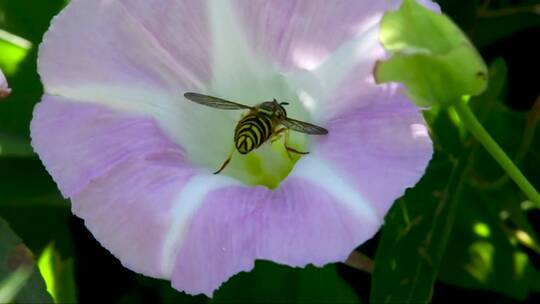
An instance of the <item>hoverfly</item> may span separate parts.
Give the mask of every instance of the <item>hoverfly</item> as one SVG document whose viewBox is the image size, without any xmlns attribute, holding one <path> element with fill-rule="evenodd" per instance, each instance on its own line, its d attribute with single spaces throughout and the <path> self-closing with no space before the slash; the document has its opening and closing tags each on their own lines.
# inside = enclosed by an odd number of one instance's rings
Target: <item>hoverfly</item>
<svg viewBox="0 0 540 304">
<path fill-rule="evenodd" d="M 224 110 L 250 110 L 240 120 L 235 128 L 234 139 L 235 146 L 238 152 L 244 155 L 259 147 L 264 143 L 269 140 L 273 141 L 279 135 L 284 132 L 288 132 L 289 129 L 307 134 L 316 135 L 324 135 L 328 133 L 326 129 L 312 124 L 287 117 L 286 109 L 282 106 L 290 104 L 286 102 L 279 102 L 275 99 L 261 103 L 253 107 L 215 97 L 191 92 L 187 92 L 183 96 L 191 101 L 207 106 Z M 305 155 L 309 153 L 299 151 L 287 145 L 287 141 L 288 135 L 285 138 L 285 147 L 288 152 Z M 218 174 L 223 171 L 230 161 L 232 156 L 232 151 L 229 156 L 218 170 L 213 174 Z"/>
</svg>

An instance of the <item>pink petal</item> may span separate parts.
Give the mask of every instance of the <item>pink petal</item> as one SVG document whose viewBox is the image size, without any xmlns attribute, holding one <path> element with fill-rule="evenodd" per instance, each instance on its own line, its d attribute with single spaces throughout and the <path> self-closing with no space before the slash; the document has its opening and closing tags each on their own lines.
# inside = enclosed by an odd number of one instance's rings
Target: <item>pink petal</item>
<svg viewBox="0 0 540 304">
<path fill-rule="evenodd" d="M 7 97 L 11 92 L 11 90 L 8 86 L 7 80 L 6 79 L 1 69 L 0 70 L 0 99 Z"/>
<path fill-rule="evenodd" d="M 47 92 L 90 101 L 100 98 L 108 88 L 123 89 L 123 98 L 130 97 L 130 89 L 170 91 L 178 95 L 185 90 L 203 86 L 210 80 L 209 43 L 206 22 L 206 9 L 203 1 L 193 0 L 171 1 L 124 0 L 118 1 L 98 0 L 92 1 L 74 0 L 54 20 L 40 48 L 39 59 L 39 71 Z M 90 87 L 86 92 L 80 89 Z"/>
<path fill-rule="evenodd" d="M 348 40 L 366 31 L 376 24 L 385 10 L 393 9 L 397 7 L 401 1 L 396 0 L 388 1 L 368 1 L 346 0 L 332 1 L 331 5 L 325 0 L 310 0 L 272 1 L 258 0 L 248 1 L 236 0 L 235 4 L 250 42 L 259 53 L 269 54 L 285 68 L 297 67 L 310 69 L 310 65 L 317 65 L 321 63 L 333 52 Z"/>
<path fill-rule="evenodd" d="M 164 151 L 133 157 L 115 167 L 107 174 L 90 183 L 87 188 L 72 198 L 72 207 L 73 213 L 85 220 L 85 224 L 99 242 L 121 261 L 125 267 L 152 277 L 168 279 L 170 271 L 162 268 L 163 249 L 173 219 L 171 213 L 175 199 L 182 190 L 189 179 L 196 173 L 194 168 L 187 166 L 183 155 L 177 150 Z"/>
<path fill-rule="evenodd" d="M 46 95 L 41 103 L 36 105 L 31 126 L 32 145 L 66 197 L 76 195 L 82 190 L 93 180 L 107 174 L 115 166 L 135 156 L 151 155 L 158 152 L 172 150 L 181 151 L 166 138 L 162 135 L 162 131 L 157 127 L 153 119 L 111 110 L 103 106 L 87 103 L 72 102 L 65 98 Z"/>
<path fill-rule="evenodd" d="M 311 121 L 321 123 L 341 111 L 346 110 L 350 105 L 334 98 L 333 94 L 347 79 L 353 80 L 357 93 L 375 87 L 372 72 L 376 61 L 386 55 L 378 39 L 378 27 L 380 19 L 385 12 L 396 8 L 401 4 L 402 0 L 377 1 L 337 0 L 328 5 L 328 1 L 320 0 L 265 1 L 261 0 L 248 1 L 236 0 L 234 3 L 251 47 L 263 58 L 270 57 L 285 74 L 289 82 L 295 84 L 301 102 L 311 115 Z M 431 9 L 438 11 L 438 5 L 429 0 L 420 0 L 421 3 Z M 354 104 L 370 102 L 367 100 L 354 100 Z M 302 99 L 302 93 L 308 96 L 308 101 Z"/>
<path fill-rule="evenodd" d="M 432 155 L 433 149 L 425 123 L 418 108 L 414 105 L 394 87 L 386 86 L 362 93 L 362 99 L 371 101 L 367 106 L 360 106 L 345 111 L 328 122 L 329 136 L 320 140 L 317 149 L 320 157 L 328 161 L 345 178 L 351 181 L 356 189 L 374 206 L 379 216 L 383 217 L 394 201 L 403 194 L 406 188 L 414 186 L 423 174 Z"/>
<path fill-rule="evenodd" d="M 356 246 L 371 237 L 378 230 L 382 219 L 359 213 L 355 209 L 341 203 L 342 198 L 330 194 L 307 180 L 293 177 L 281 184 L 274 192 L 263 187 L 252 188 L 239 186 L 214 191 L 208 194 L 193 219 L 188 233 L 182 242 L 181 250 L 178 254 L 172 280 L 174 287 L 192 294 L 203 293 L 209 295 L 230 277 L 238 272 L 252 269 L 255 259 L 266 259 L 293 266 L 304 266 L 309 263 L 321 266 L 330 262 L 343 261 Z"/>
<path fill-rule="evenodd" d="M 97 239 L 129 268 L 154 277 L 167 278 L 170 272 L 161 267 L 162 249 L 172 221 L 171 210 L 175 199 L 192 176 L 198 171 L 187 162 L 183 151 L 171 142 L 156 125 L 153 119 L 111 110 L 100 105 L 69 101 L 64 98 L 46 95 L 41 103 L 36 106 L 31 128 L 32 144 L 65 196 L 72 198 L 72 211 L 84 220 L 87 226 Z"/>
</svg>

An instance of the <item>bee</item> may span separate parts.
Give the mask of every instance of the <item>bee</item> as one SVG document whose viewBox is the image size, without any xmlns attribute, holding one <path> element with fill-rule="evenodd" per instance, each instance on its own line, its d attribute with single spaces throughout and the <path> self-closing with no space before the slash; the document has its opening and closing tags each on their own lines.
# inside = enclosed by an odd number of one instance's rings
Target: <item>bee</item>
<svg viewBox="0 0 540 304">
<path fill-rule="evenodd" d="M 326 129 L 309 123 L 293 119 L 288 117 L 284 106 L 290 104 L 286 102 L 279 102 L 275 99 L 261 103 L 253 107 L 215 97 L 191 92 L 187 92 L 183 96 L 193 102 L 218 109 L 227 110 L 249 110 L 240 120 L 236 126 L 234 134 L 234 142 L 236 150 L 241 154 L 244 155 L 256 149 L 269 140 L 272 142 L 283 133 L 286 133 L 284 145 L 288 153 L 292 152 L 297 154 L 304 155 L 310 153 L 300 151 L 288 146 L 287 142 L 289 129 L 295 131 L 312 135 L 324 135 L 328 133 Z M 232 152 L 222 165 L 214 174 L 218 174 L 223 171 L 230 161 L 232 156 Z"/>
</svg>

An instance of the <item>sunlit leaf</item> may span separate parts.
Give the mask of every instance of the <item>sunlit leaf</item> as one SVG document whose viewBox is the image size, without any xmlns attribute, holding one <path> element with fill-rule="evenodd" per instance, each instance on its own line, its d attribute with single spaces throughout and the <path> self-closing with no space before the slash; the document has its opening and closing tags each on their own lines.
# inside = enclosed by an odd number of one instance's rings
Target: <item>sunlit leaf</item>
<svg viewBox="0 0 540 304">
<path fill-rule="evenodd" d="M 452 161 L 446 153 L 436 152 L 426 173 L 419 183 L 414 188 L 407 191 L 404 197 L 396 202 L 386 217 L 382 232 L 381 240 L 376 254 L 374 271 L 372 277 L 372 285 L 370 301 L 374 303 L 410 303 L 429 302 L 433 292 L 433 287 L 441 261 L 447 245 L 448 237 L 453 226 L 456 214 L 461 198 L 461 191 L 464 179 L 469 169 L 470 151 L 466 151 L 456 163 Z"/>
<path fill-rule="evenodd" d="M 536 289 L 538 284 L 536 278 L 540 274 L 531 266 L 528 255 L 523 251 L 522 244 L 534 248 L 537 244 L 535 232 L 526 218 L 520 205 L 522 194 L 514 186 L 490 156 L 483 149 L 479 149 L 474 159 L 470 182 L 463 197 L 463 202 L 459 217 L 457 218 L 438 277 L 445 282 L 465 288 L 491 290 L 522 300 L 526 298 L 531 290 Z M 517 131 L 523 130 L 527 120 L 527 114 L 512 111 L 503 104 L 502 100 L 506 79 L 506 67 L 504 61 L 496 59 L 490 67 L 490 79 L 488 89 L 471 103 L 480 109 L 489 109 L 489 115 L 483 115 L 484 124 L 498 141 L 510 155 L 517 155 L 521 145 L 522 138 Z"/>
<path fill-rule="evenodd" d="M 54 243 L 50 243 L 41 254 L 38 260 L 38 266 L 42 274 L 47 286 L 47 290 L 52 296 L 56 303 L 76 303 L 76 290 L 73 269 L 73 261 L 70 259 L 66 260 L 62 260 L 59 253 L 55 249 Z"/>
<path fill-rule="evenodd" d="M 445 112 L 432 109 L 437 113 L 428 115 L 435 146 L 438 151 L 431 163 L 426 174 L 416 187 L 406 192 L 405 196 L 395 204 L 387 216 L 375 262 L 375 270 L 373 275 L 372 302 L 427 302 L 431 298 L 436 278 L 447 249 L 464 244 L 457 235 L 449 241 L 452 232 L 468 215 L 463 210 L 463 205 L 478 204 L 474 199 L 470 201 L 471 195 L 468 185 L 468 181 L 480 150 L 477 146 L 465 145 L 465 138 L 454 131 L 461 121 L 451 119 Z M 475 276 L 487 278 L 492 263 L 494 249 L 493 245 L 487 242 L 479 235 L 491 235 L 493 228 L 482 217 L 472 219 L 466 226 L 467 232 L 476 234 L 480 239 L 469 247 L 461 249 L 460 254 L 469 254 L 475 257 L 467 267 Z M 485 104 L 486 100 L 497 99 L 502 91 L 506 74 L 504 62 L 496 61 L 491 67 L 489 73 L 491 79 L 489 88 L 474 100 L 477 104 L 484 104 L 482 117 L 492 109 Z M 465 265 L 456 260 L 451 263 L 442 263 L 445 266 L 464 269 Z"/>
<path fill-rule="evenodd" d="M 0 29 L 0 67 L 8 77 L 16 72 L 19 65 L 26 57 L 29 51 L 32 47 L 32 43 L 21 37 L 19 37 L 4 30 Z"/>
<path fill-rule="evenodd" d="M 524 300 L 528 295 L 531 289 L 536 289 L 535 284 L 539 284 L 534 278 L 538 276 L 538 271 L 531 266 L 529 258 L 516 241 L 513 235 L 513 229 L 500 219 L 499 213 L 502 209 L 499 201 L 509 199 L 518 204 L 515 196 L 506 198 L 500 194 L 493 197 L 485 197 L 482 192 L 477 192 L 472 188 L 468 188 L 464 194 L 459 217 L 456 218 L 456 224 L 449 240 L 449 244 L 438 277 L 445 282 L 465 288 L 490 290 L 498 292 L 517 299 Z"/>
</svg>

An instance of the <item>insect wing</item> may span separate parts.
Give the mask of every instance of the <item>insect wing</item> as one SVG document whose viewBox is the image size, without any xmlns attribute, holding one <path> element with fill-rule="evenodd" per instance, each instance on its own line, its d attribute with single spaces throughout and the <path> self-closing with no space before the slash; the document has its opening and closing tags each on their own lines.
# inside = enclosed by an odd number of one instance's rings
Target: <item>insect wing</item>
<svg viewBox="0 0 540 304">
<path fill-rule="evenodd" d="M 287 118 L 280 123 L 284 125 L 284 126 L 292 130 L 308 134 L 317 135 L 324 135 L 328 133 L 328 132 L 329 131 L 324 128 L 308 123 L 289 118 Z"/>
<path fill-rule="evenodd" d="M 184 97 L 191 101 L 207 106 L 220 109 L 229 110 L 248 109 L 252 109 L 252 107 L 245 105 L 229 101 L 215 97 L 210 96 L 196 93 L 189 92 L 184 94 Z"/>
</svg>

